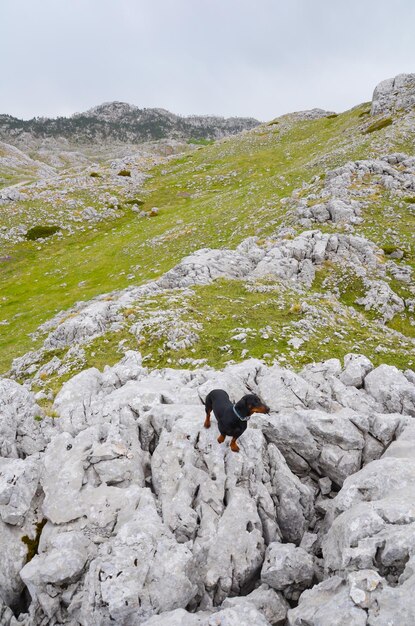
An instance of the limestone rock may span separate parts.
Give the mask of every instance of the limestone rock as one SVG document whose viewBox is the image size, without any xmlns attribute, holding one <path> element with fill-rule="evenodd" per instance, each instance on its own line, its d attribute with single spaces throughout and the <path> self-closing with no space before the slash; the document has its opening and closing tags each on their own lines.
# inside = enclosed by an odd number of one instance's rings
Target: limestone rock
<svg viewBox="0 0 415 626">
<path fill-rule="evenodd" d="M 22 526 L 26 515 L 30 508 L 38 486 L 40 469 L 38 459 L 31 457 L 24 461 L 20 459 L 10 459 L 0 457 L 0 518 L 7 524 Z"/>
<path fill-rule="evenodd" d="M 380 313 L 384 322 L 391 320 L 398 313 L 404 311 L 405 307 L 404 300 L 397 295 L 389 286 L 385 281 L 368 281 L 367 284 L 369 288 L 365 296 L 356 300 L 356 303 L 364 306 L 366 310 L 374 310 Z"/>
<path fill-rule="evenodd" d="M 395 366 L 381 365 L 366 376 L 364 382 L 365 390 L 383 406 L 384 410 L 389 412 L 404 413 L 415 416 L 415 385 L 408 380 Z"/>
<path fill-rule="evenodd" d="M 286 598 L 297 599 L 302 591 L 311 585 L 314 577 L 314 565 L 312 557 L 302 548 L 298 548 L 293 544 L 282 544 L 274 542 L 269 545 L 266 552 L 261 573 L 261 580 L 274 589 L 278 591 L 282 591 Z"/>
<path fill-rule="evenodd" d="M 297 607 L 288 611 L 287 619 L 289 626 L 304 626 L 304 624 L 309 624 L 315 626 L 367 626 L 367 614 L 365 610 L 355 605 L 350 596 L 347 584 L 339 576 L 333 576 L 312 588 L 311 590 L 306 590 L 301 596 Z"/>
<path fill-rule="evenodd" d="M 376 115 L 382 113 L 393 113 L 399 110 L 403 110 L 411 108 L 415 106 L 415 74 L 400 74 L 393 78 L 385 80 L 378 84 L 374 91 L 372 100 L 371 115 Z"/>
<path fill-rule="evenodd" d="M 237 608 L 247 602 L 253 604 L 264 616 L 271 624 L 279 624 L 284 622 L 289 606 L 287 601 L 282 594 L 263 584 L 246 596 L 231 598 L 227 598 L 222 605 L 224 608 L 231 607 Z"/>
</svg>

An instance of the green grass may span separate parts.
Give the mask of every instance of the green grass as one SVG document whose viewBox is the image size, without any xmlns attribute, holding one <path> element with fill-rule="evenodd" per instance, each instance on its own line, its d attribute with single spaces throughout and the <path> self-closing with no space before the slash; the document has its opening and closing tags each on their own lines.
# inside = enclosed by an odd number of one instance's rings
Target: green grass
<svg viewBox="0 0 415 626">
<path fill-rule="evenodd" d="M 377 120 L 365 128 L 363 132 L 365 134 L 369 134 L 387 127 L 391 125 L 392 125 L 393 121 L 391 117 L 387 117 L 379 120 Z"/>
<path fill-rule="evenodd" d="M 39 225 L 29 229 L 26 234 L 26 239 L 32 241 L 43 238 L 47 238 L 60 231 L 60 228 L 57 226 L 43 226 Z"/>
<path fill-rule="evenodd" d="M 301 307 L 305 296 L 270 281 L 262 281 L 269 290 L 253 289 L 241 281 L 218 280 L 209 285 L 194 287 L 192 296 L 168 295 L 153 297 L 147 302 L 141 302 L 126 312 L 137 320 L 144 320 L 144 330 L 138 339 L 130 333 L 127 324 L 124 329 L 95 339 L 86 349 L 87 359 L 86 366 L 102 368 L 107 364 L 114 365 L 126 349 L 141 350 L 146 364 L 151 367 L 182 366 L 182 359 L 203 359 L 213 367 L 222 368 L 229 362 L 251 357 L 258 358 L 270 363 L 276 359 L 296 370 L 311 361 L 319 361 L 334 357 L 342 358 L 351 351 L 364 352 L 376 365 L 385 360 L 385 353 L 376 351 L 379 345 L 384 345 L 391 360 L 407 368 L 415 362 L 415 352 L 406 341 L 397 342 L 396 336 L 387 329 L 383 330 L 373 323 L 375 315 L 358 306 L 352 308 L 349 303 L 362 293 L 360 284 L 351 282 L 342 292 L 340 299 L 344 304 L 341 308 L 333 298 L 317 295 L 318 283 L 306 299 L 316 310 L 308 312 Z M 167 336 L 169 325 L 151 324 L 151 312 L 159 315 L 160 311 L 174 314 L 184 323 L 197 324 L 199 339 L 190 347 L 177 350 L 168 347 Z M 289 340 L 300 337 L 305 342 L 298 348 L 293 347 Z M 301 330 L 304 319 L 311 324 L 312 332 Z M 400 331 L 407 330 L 397 322 L 390 329 Z M 247 333 L 244 342 L 233 338 L 242 332 Z"/>
<path fill-rule="evenodd" d="M 210 145 L 214 143 L 214 140 L 212 139 L 200 138 L 191 138 L 186 142 L 189 144 L 199 145 L 203 146 Z"/>
</svg>

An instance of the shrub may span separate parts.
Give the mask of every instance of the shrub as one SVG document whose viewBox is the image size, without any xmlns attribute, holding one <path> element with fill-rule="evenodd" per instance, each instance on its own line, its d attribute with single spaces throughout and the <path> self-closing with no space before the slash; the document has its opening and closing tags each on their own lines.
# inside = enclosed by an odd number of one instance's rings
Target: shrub
<svg viewBox="0 0 415 626">
<path fill-rule="evenodd" d="M 415 204 L 415 196 L 413 197 L 405 197 L 404 200 L 407 204 L 408 203 Z"/>
<path fill-rule="evenodd" d="M 368 134 L 382 129 L 392 124 L 393 122 L 392 118 L 390 117 L 386 117 L 388 118 L 383 118 L 374 122 L 367 127 L 363 132 L 363 134 Z"/>
<path fill-rule="evenodd" d="M 385 244 L 382 248 L 383 250 L 386 255 L 390 255 L 391 254 L 397 250 L 397 246 L 389 244 Z"/>
<path fill-rule="evenodd" d="M 213 139 L 201 138 L 192 138 L 192 137 L 187 140 L 188 145 L 189 144 L 204 145 L 209 145 L 214 143 L 214 141 Z"/>
<path fill-rule="evenodd" d="M 119 177 L 120 176 L 124 176 L 129 177 L 131 176 L 131 172 L 130 171 L 126 169 L 123 169 L 118 172 Z"/>
<path fill-rule="evenodd" d="M 125 203 L 128 204 L 140 206 L 144 205 L 144 201 L 140 199 L 136 198 L 137 199 L 133 199 L 125 200 Z"/>
<path fill-rule="evenodd" d="M 90 175 L 90 177 L 97 178 L 102 176 L 97 172 L 93 171 L 95 172 L 91 172 Z"/>
<path fill-rule="evenodd" d="M 47 519 L 45 518 L 39 522 L 35 524 L 35 530 L 36 528 L 35 536 L 33 539 L 27 535 L 23 536 L 20 540 L 27 546 L 26 564 L 38 553 L 38 549 L 41 535 L 43 528 L 47 521 Z"/>
<path fill-rule="evenodd" d="M 26 234 L 26 239 L 31 240 L 35 240 L 48 237 L 60 231 L 60 227 L 56 226 L 46 226 L 38 225 L 29 229 Z"/>
<path fill-rule="evenodd" d="M 402 256 L 402 257 L 406 255 L 402 249 L 395 245 L 390 244 L 386 244 L 382 246 L 383 252 L 384 250 L 385 255 L 389 256 L 393 254 L 394 253 L 399 251 Z"/>
<path fill-rule="evenodd" d="M 325 117 L 328 119 L 333 119 L 338 117 L 338 114 L 336 113 L 332 114 L 330 114 Z"/>
</svg>

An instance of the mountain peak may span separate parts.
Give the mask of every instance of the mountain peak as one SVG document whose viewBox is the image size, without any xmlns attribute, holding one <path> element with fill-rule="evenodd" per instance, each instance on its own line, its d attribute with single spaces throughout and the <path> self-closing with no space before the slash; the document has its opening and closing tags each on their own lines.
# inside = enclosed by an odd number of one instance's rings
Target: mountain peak
<svg viewBox="0 0 415 626">
<path fill-rule="evenodd" d="M 94 117 L 106 121 L 116 121 L 132 113 L 140 113 L 140 109 L 136 106 L 131 104 L 119 101 L 113 101 L 111 102 L 105 102 L 99 105 L 93 107 L 84 112 L 74 114 L 71 118 L 88 117 Z"/>
</svg>

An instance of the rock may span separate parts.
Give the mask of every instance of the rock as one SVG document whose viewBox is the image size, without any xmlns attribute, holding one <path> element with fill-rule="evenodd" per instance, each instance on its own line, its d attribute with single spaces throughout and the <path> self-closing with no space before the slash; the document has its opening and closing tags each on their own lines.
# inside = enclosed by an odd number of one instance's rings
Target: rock
<svg viewBox="0 0 415 626">
<path fill-rule="evenodd" d="M 16 609 L 18 607 L 24 587 L 22 580 L 20 576 L 20 572 L 26 562 L 27 556 L 27 546 L 23 540 L 25 538 L 33 538 L 32 529 L 34 526 L 34 517 L 32 513 L 22 526 L 12 525 L 0 521 L 0 548 L 2 557 L 0 560 L 0 602 L 4 602 L 6 606 Z"/>
<path fill-rule="evenodd" d="M 415 385 L 408 380 L 396 367 L 387 365 L 381 365 L 365 376 L 364 386 L 366 391 L 380 403 L 385 411 L 392 413 L 405 413 L 409 415 L 415 416 Z"/>
<path fill-rule="evenodd" d="M 47 553 L 37 555 L 22 568 L 20 575 L 23 581 L 27 586 L 33 601 L 40 604 L 47 617 L 52 617 L 59 611 L 60 598 L 55 594 L 50 592 L 53 585 L 58 587 L 71 585 L 79 579 L 87 561 L 89 541 L 80 533 L 74 532 L 66 532 L 55 536 Z"/>
<path fill-rule="evenodd" d="M 415 74 L 401 74 L 393 78 L 385 80 L 378 84 L 374 91 L 372 100 L 371 113 L 372 116 L 384 113 L 394 113 L 401 110 L 405 110 L 415 106 Z"/>
<path fill-rule="evenodd" d="M 119 510 L 125 506 L 126 498 L 130 498 L 132 504 L 138 496 L 136 485 L 144 484 L 143 471 L 140 465 L 138 441 L 135 441 L 135 448 L 130 451 L 128 443 L 113 439 L 111 429 L 104 426 L 85 429 L 74 438 L 68 433 L 63 433 L 56 436 L 48 446 L 43 460 L 44 466 L 41 482 L 45 497 L 43 505 L 44 515 L 54 524 L 61 524 L 84 517 L 100 526 L 105 526 L 116 521 Z"/>
<path fill-rule="evenodd" d="M 205 622 L 206 626 L 252 626 L 252 624 L 260 626 L 271 626 L 267 619 L 250 603 L 245 603 L 235 608 L 226 608 L 214 614 Z"/>
<path fill-rule="evenodd" d="M 92 560 L 85 578 L 85 591 L 79 619 L 82 623 L 107 623 L 111 620 L 120 623 L 140 624 L 157 612 L 163 612 L 187 606 L 198 592 L 196 563 L 189 547 L 182 544 L 178 544 L 158 516 L 154 500 L 148 489 L 140 489 L 132 511 L 127 500 L 125 512 L 119 513 L 115 528 L 115 536 L 106 544 L 102 544 L 98 549 L 97 556 Z"/>
<path fill-rule="evenodd" d="M 383 281 L 366 281 L 369 288 L 365 296 L 357 299 L 356 303 L 364 306 L 366 310 L 375 310 L 381 314 L 384 323 L 392 319 L 396 314 L 404 311 L 405 307 L 405 302 L 390 288 L 388 284 Z"/>
<path fill-rule="evenodd" d="M 77 343 L 83 343 L 98 336 L 110 328 L 111 324 L 121 321 L 122 317 L 117 313 L 117 308 L 111 300 L 101 300 L 90 304 L 77 314 L 69 315 L 66 320 L 59 324 L 55 330 L 49 334 L 44 343 L 44 349 L 51 350 L 73 345 Z"/>
<path fill-rule="evenodd" d="M 203 612 L 199 612 L 196 614 L 190 613 L 183 609 L 179 608 L 169 612 L 165 612 L 161 615 L 156 615 L 147 620 L 142 622 L 143 626 L 201 626 L 207 623 L 210 613 Z"/>
<path fill-rule="evenodd" d="M 320 479 L 319 480 L 318 482 L 322 495 L 327 495 L 331 492 L 332 486 L 332 482 L 328 477 L 325 477 Z"/>
<path fill-rule="evenodd" d="M 0 421 L 0 455 L 4 457 L 15 458 L 33 454 L 44 449 L 53 429 L 50 420 L 46 419 L 39 421 L 35 419 L 42 416 L 42 411 L 35 401 L 34 395 L 23 386 L 11 380 L 0 378 L 0 413 L 2 417 Z"/>
<path fill-rule="evenodd" d="M 311 468 L 329 478 L 340 486 L 347 476 L 357 471 L 361 465 L 364 442 L 363 436 L 359 430 L 350 420 L 347 413 L 343 416 L 340 412 L 333 414 L 328 414 L 321 411 L 297 411 L 263 419 L 263 431 L 268 441 L 274 443 L 286 459 L 291 470 L 302 475 L 308 473 Z"/>
<path fill-rule="evenodd" d="M 60 418 L 43 422 L 33 419 L 37 409 L 33 396 L 18 384 L 2 379 L 4 415 L 2 427 L 11 445 L 0 459 L 0 601 L 9 607 L 18 607 L 26 584 L 32 599 L 27 613 L 18 618 L 26 626 L 46 621 L 70 626 L 104 624 L 181 623 L 187 624 L 284 623 L 287 601 L 300 602 L 287 619 L 310 615 L 327 620 L 334 615 L 319 613 L 316 599 L 321 592 L 331 608 L 337 601 L 351 619 L 382 604 L 385 617 L 399 592 L 410 594 L 415 555 L 412 507 L 415 493 L 411 407 L 412 374 L 392 368 L 375 368 L 361 355 L 348 355 L 343 368 L 338 358 L 305 367 L 299 374 L 252 359 L 217 372 L 208 368 L 193 370 L 146 370 L 138 353 L 128 352 L 119 363 L 100 372 L 93 367 L 65 382 L 53 405 Z M 270 415 L 254 415 L 240 441 L 241 452 L 235 455 L 226 444 L 218 445 L 215 419 L 210 429 L 204 429 L 203 399 L 212 388 L 224 387 L 235 401 L 248 392 L 257 392 L 272 409 Z M 302 590 L 328 576 L 327 587 L 315 586 L 316 596 Z M 339 572 L 346 582 L 329 586 Z M 33 558 L 26 564 L 28 541 Z M 256 589 L 261 568 L 263 585 Z"/>
<path fill-rule="evenodd" d="M 361 570 L 358 572 L 353 572 L 349 574 L 348 579 L 350 586 L 349 594 L 355 605 L 365 609 L 369 608 L 371 604 L 371 593 L 376 590 L 380 586 L 382 586 L 382 578 L 377 573 L 372 570 Z"/>
<path fill-rule="evenodd" d="M 39 461 L 35 458 L 29 458 L 24 461 L 20 459 L 10 459 L 0 457 L 0 518 L 7 524 L 22 526 L 24 522 L 26 513 L 29 511 L 38 486 L 39 478 Z"/>
<path fill-rule="evenodd" d="M 276 501 L 276 517 L 283 540 L 299 544 L 306 530 L 312 523 L 314 517 L 313 506 L 313 494 L 311 489 L 306 485 L 302 484 L 298 477 L 291 472 L 282 454 L 275 445 L 269 444 L 268 450 L 270 465 L 270 476 L 271 480 L 273 497 Z"/>
<path fill-rule="evenodd" d="M 294 544 L 289 544 L 271 543 L 267 548 L 261 573 L 261 580 L 274 589 L 283 593 L 287 598 L 296 600 L 304 589 L 311 586 L 314 576 L 314 566 L 313 559 L 306 551 L 301 548 L 297 548 Z"/>
<path fill-rule="evenodd" d="M 298 607 L 288 611 L 287 620 L 289 626 L 304 626 L 304 624 L 309 624 L 315 626 L 367 626 L 367 614 L 365 610 L 355 605 L 349 594 L 348 586 L 339 576 L 334 576 L 313 587 L 311 590 L 307 590 L 300 596 Z"/>
<path fill-rule="evenodd" d="M 232 607 L 237 608 L 247 602 L 254 605 L 257 610 L 272 624 L 280 624 L 284 623 L 289 605 L 287 601 L 282 594 L 264 584 L 247 595 L 242 597 L 228 598 L 223 602 L 223 608 Z"/>
<path fill-rule="evenodd" d="M 143 626 L 250 626 L 254 625 L 263 626 L 271 626 L 271 624 L 263 615 L 252 603 L 245 600 L 236 606 L 229 607 L 211 614 L 207 612 L 199 612 L 196 614 L 192 614 L 180 609 L 151 618 L 143 623 Z"/>
<path fill-rule="evenodd" d="M 351 354 L 347 354 L 344 358 L 344 368 L 339 377 L 342 383 L 347 386 L 353 386 L 357 388 L 361 388 L 365 377 L 373 368 L 372 363 L 365 357 L 361 355 Z"/>
</svg>

